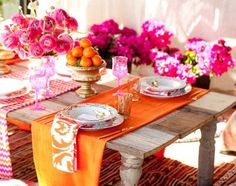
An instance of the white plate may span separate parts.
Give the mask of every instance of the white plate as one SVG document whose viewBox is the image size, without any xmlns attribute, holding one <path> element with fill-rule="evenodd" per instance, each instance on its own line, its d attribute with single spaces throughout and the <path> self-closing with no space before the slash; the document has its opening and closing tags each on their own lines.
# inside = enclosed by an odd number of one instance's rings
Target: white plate
<svg viewBox="0 0 236 186">
<path fill-rule="evenodd" d="M 177 90 L 182 89 L 186 86 L 186 82 L 178 79 L 169 77 L 155 76 L 149 76 L 151 77 L 146 77 L 141 79 L 141 86 L 146 87 L 148 87 L 154 91 L 164 92 L 168 92 Z"/>
<path fill-rule="evenodd" d="M 151 92 L 146 89 L 141 89 L 140 93 L 147 96 L 158 98 L 172 98 L 182 96 L 188 93 L 192 90 L 192 86 L 188 84 L 183 88 L 175 91 L 172 91 L 168 93 L 155 93 Z"/>
<path fill-rule="evenodd" d="M 81 124 L 92 123 L 97 123 L 111 120 L 111 119 L 115 118 L 118 113 L 116 109 L 110 106 L 104 104 L 90 103 L 86 103 L 84 104 L 80 104 L 69 107 L 61 112 L 63 117 L 66 117 L 75 121 Z"/>
<path fill-rule="evenodd" d="M 118 126 L 122 124 L 124 120 L 124 117 L 121 115 L 117 114 L 115 118 L 108 121 L 100 122 L 102 123 L 97 123 L 93 125 L 82 125 L 80 129 L 84 130 L 89 131 L 99 130 L 106 129 Z"/>
<path fill-rule="evenodd" d="M 4 78 L 0 78 L 0 88 L 1 86 L 0 93 L 0 99 L 9 99 L 21 96 L 25 94 L 29 93 L 30 89 L 26 81 L 16 80 L 18 79 Z"/>
</svg>

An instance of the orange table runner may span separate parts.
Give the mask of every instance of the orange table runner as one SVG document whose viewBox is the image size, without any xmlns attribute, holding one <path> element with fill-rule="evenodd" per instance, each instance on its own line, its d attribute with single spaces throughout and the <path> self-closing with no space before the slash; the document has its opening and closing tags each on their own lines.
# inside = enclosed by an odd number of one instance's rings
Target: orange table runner
<svg viewBox="0 0 236 186">
<path fill-rule="evenodd" d="M 62 186 L 66 185 L 75 186 L 93 186 L 98 185 L 101 165 L 105 143 L 109 140 L 122 135 L 145 125 L 193 101 L 190 96 L 198 92 L 198 97 L 207 93 L 207 90 L 197 88 L 193 88 L 193 90 L 187 95 L 175 98 L 165 99 L 159 99 L 141 95 L 140 101 L 135 102 L 133 103 L 130 117 L 120 126 L 109 129 L 91 132 L 79 130 L 78 137 L 78 171 L 74 173 L 68 173 L 60 171 L 53 167 L 52 162 L 52 139 L 50 131 L 52 122 L 55 114 L 47 115 L 32 122 L 32 141 L 33 145 L 34 161 L 38 177 L 39 185 L 47 186 Z M 83 102 L 101 103 L 111 105 L 115 105 L 116 99 L 112 94 L 118 89 L 113 89 L 84 100 Z M 123 128 L 129 127 L 134 127 L 116 135 L 106 138 L 98 139 L 98 137 L 103 135 Z M 127 84 L 122 87 L 128 86 Z"/>
</svg>

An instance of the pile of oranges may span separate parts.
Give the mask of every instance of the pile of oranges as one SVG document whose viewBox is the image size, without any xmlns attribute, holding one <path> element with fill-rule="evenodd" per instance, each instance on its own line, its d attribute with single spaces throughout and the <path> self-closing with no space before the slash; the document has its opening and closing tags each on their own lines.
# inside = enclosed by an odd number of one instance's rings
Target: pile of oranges
<svg viewBox="0 0 236 186">
<path fill-rule="evenodd" d="M 79 40 L 79 46 L 72 48 L 72 50 L 67 53 L 66 57 L 67 61 L 67 65 L 82 67 L 100 66 L 103 62 L 103 61 L 101 57 L 98 53 L 92 46 L 92 45 L 91 41 L 87 38 L 83 38 Z"/>
</svg>

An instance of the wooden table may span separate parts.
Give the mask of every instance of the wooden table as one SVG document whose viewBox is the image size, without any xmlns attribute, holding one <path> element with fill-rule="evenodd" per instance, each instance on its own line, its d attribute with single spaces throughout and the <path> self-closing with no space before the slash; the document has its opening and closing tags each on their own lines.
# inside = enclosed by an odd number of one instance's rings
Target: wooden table
<svg viewBox="0 0 236 186">
<path fill-rule="evenodd" d="M 151 155 L 174 142 L 178 139 L 182 138 L 194 131 L 201 128 L 202 137 L 200 141 L 198 172 L 198 185 L 212 185 L 213 181 L 214 156 L 215 150 L 215 142 L 214 137 L 216 129 L 216 118 L 224 112 L 236 105 L 236 97 L 214 92 L 210 92 L 198 100 L 170 114 L 126 135 L 107 142 L 106 147 L 120 152 L 122 157 L 122 164 L 120 169 L 121 185 L 130 186 L 137 185 L 138 181 L 141 175 L 143 159 Z M 41 103 L 46 106 L 46 110 L 39 112 L 32 112 L 29 107 L 27 107 L 8 113 L 8 119 L 12 121 L 16 120 L 28 123 L 30 124 L 33 120 L 44 115 L 46 115 L 59 110 L 67 106 L 82 100 L 72 91 L 43 102 Z M 102 85 L 96 85 L 96 89 L 100 92 L 109 89 L 109 87 Z M 23 63 L 10 67 L 14 69 L 25 68 L 25 64 Z"/>
</svg>

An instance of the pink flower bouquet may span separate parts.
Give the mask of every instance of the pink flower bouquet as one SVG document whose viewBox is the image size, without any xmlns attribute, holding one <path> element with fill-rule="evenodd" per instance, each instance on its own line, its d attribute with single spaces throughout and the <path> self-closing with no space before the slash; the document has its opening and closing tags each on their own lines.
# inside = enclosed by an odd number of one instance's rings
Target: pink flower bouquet
<svg viewBox="0 0 236 186">
<path fill-rule="evenodd" d="M 34 18 L 30 17 L 26 17 L 18 13 L 14 15 L 11 19 L 12 23 L 10 25 L 6 25 L 4 29 L 0 35 L 0 42 L 9 50 L 15 51 L 19 56 L 20 58 L 24 59 L 28 57 L 38 57 L 52 55 L 57 55 L 64 54 L 72 48 L 73 44 L 73 38 L 68 34 L 72 31 L 76 31 L 78 27 L 78 24 L 75 18 L 69 16 L 65 10 L 61 9 L 55 9 L 49 13 L 41 19 Z"/>
<path fill-rule="evenodd" d="M 186 50 L 184 54 L 176 53 L 173 55 L 167 54 L 166 52 L 162 52 L 158 51 L 153 54 L 154 66 L 154 71 L 159 75 L 174 77 L 177 77 L 191 84 L 195 83 L 197 77 L 204 76 L 210 76 L 210 77 L 214 75 L 219 76 L 228 71 L 228 69 L 235 66 L 235 61 L 232 57 L 230 51 L 231 53 L 231 48 L 225 45 L 225 40 L 220 40 L 215 44 L 211 45 L 202 39 L 198 38 L 193 38 L 189 39 L 185 46 Z"/>
</svg>

